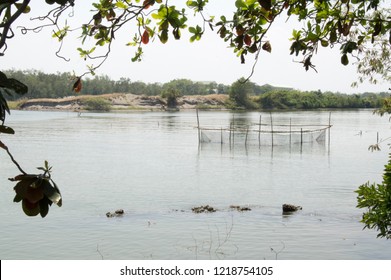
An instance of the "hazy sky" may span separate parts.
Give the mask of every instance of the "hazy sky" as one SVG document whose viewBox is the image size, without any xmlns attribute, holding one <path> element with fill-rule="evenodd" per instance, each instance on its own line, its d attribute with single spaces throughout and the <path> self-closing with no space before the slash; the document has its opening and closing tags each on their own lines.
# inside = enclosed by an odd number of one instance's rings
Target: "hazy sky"
<svg viewBox="0 0 391 280">
<path fill-rule="evenodd" d="M 127 26 L 115 40 L 110 57 L 102 67 L 96 71 L 100 75 L 106 74 L 113 79 L 125 77 L 135 81 L 139 80 L 150 83 L 157 82 L 167 82 L 174 79 L 186 78 L 195 81 L 215 81 L 219 83 L 230 84 L 242 77 L 247 77 L 251 72 L 254 56 L 248 56 L 245 65 L 241 64 L 240 60 L 220 37 L 213 31 L 208 30 L 201 41 L 189 44 L 188 35 L 184 36 L 182 40 L 176 41 L 171 36 L 169 42 L 164 45 L 157 40 L 144 47 L 143 62 L 131 62 L 135 49 L 124 45 L 132 39 L 135 32 L 135 27 Z M 316 66 L 318 73 L 312 70 L 306 72 L 301 63 L 294 63 L 301 58 L 289 55 L 291 31 L 293 27 L 298 24 L 291 20 L 285 23 L 285 18 L 281 18 L 277 24 L 271 28 L 267 38 L 272 44 L 272 53 L 262 52 L 255 73 L 250 80 L 260 85 L 267 84 L 290 87 L 302 90 L 308 90 L 337 91 L 345 93 L 372 91 L 387 91 L 390 85 L 386 83 L 376 85 L 364 84 L 356 88 L 351 88 L 350 84 L 357 79 L 355 65 L 344 66 L 340 64 L 340 54 L 339 47 L 332 49 L 321 48 L 312 61 Z M 51 37 L 52 27 L 39 33 L 21 34 L 20 30 L 16 30 L 16 36 L 8 41 L 8 49 L 5 56 L 1 58 L 1 69 L 37 69 L 46 72 L 62 72 L 75 71 L 76 75 L 87 71 L 86 64 L 97 64 L 97 61 L 85 61 L 80 58 L 77 49 L 81 45 L 81 41 L 77 38 L 81 32 L 77 31 L 65 42 L 62 54 L 72 61 L 66 62 L 56 57 L 55 53 L 59 45 L 57 41 Z M 73 16 L 67 20 L 70 25 L 86 22 L 91 18 L 90 7 L 91 0 L 77 0 Z M 234 0 L 210 0 L 206 14 L 217 15 L 223 14 L 230 15 L 234 7 Z M 30 14 L 24 15 L 15 25 L 39 26 L 39 22 L 32 24 L 30 20 L 32 16 L 45 14 L 49 7 L 42 1 L 32 1 Z M 174 3 L 184 3 L 185 0 L 170 0 Z"/>
</svg>

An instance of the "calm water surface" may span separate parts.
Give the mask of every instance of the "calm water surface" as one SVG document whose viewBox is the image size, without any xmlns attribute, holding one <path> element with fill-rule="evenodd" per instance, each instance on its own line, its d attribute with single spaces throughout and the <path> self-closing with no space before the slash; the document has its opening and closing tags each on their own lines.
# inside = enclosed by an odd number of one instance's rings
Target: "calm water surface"
<svg viewBox="0 0 391 280">
<path fill-rule="evenodd" d="M 277 259 L 391 259 L 391 241 L 377 239 L 375 230 L 363 230 L 360 222 L 362 211 L 356 208 L 356 188 L 367 181 L 381 182 L 383 169 L 388 159 L 388 148 L 385 142 L 380 152 L 369 153 L 368 146 L 375 143 L 377 131 L 382 139 L 391 136 L 391 126 L 387 119 L 372 115 L 370 110 L 332 112 L 331 145 L 314 143 L 301 146 L 263 147 L 237 145 L 233 148 L 216 144 L 198 145 L 195 111 L 179 112 L 84 113 L 80 116 L 69 112 L 33 112 L 13 111 L 6 124 L 16 129 L 16 135 L 1 137 L 25 170 L 32 173 L 47 160 L 54 167 L 52 176 L 62 191 L 64 202 L 62 207 L 52 206 L 46 218 L 24 216 L 20 205 L 12 202 L 14 195 L 13 184 L 6 179 L 17 175 L 18 171 L 4 152 L 0 152 L 0 259 Z M 273 113 L 273 122 L 315 123 L 328 124 L 329 112 L 310 111 Z M 234 116 L 228 112 L 200 112 L 201 125 L 227 126 Z M 235 113 L 235 122 L 246 124 L 259 121 L 259 113 Z M 304 210 L 288 216 L 281 215 L 282 203 L 300 204 Z M 193 214 L 190 208 L 208 204 L 218 209 L 215 213 Z M 107 218 L 105 213 L 121 208 L 127 213 L 122 218 Z M 230 210 L 229 205 L 249 206 L 252 211 L 240 212 Z"/>
</svg>

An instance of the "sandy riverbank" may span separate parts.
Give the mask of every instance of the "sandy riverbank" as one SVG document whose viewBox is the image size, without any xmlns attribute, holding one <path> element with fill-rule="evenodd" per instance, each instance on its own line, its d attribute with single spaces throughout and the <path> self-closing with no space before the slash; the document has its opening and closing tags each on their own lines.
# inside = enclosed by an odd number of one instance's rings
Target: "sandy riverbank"
<svg viewBox="0 0 391 280">
<path fill-rule="evenodd" d="M 36 99 L 27 99 L 22 101 L 18 104 L 18 108 L 22 110 L 50 110 L 73 111 L 77 111 L 86 110 L 86 105 L 85 104 L 87 100 L 95 98 L 103 99 L 109 102 L 112 110 L 128 109 L 149 110 L 165 110 L 167 101 L 159 96 L 143 96 L 131 94 L 117 93 L 113 93 L 95 96 L 91 95 L 72 96 L 55 99 L 46 98 Z M 209 108 L 213 109 L 224 108 L 228 97 L 227 95 L 217 94 L 212 94 L 210 95 L 203 95 L 185 96 L 178 98 L 178 109 Z"/>
</svg>

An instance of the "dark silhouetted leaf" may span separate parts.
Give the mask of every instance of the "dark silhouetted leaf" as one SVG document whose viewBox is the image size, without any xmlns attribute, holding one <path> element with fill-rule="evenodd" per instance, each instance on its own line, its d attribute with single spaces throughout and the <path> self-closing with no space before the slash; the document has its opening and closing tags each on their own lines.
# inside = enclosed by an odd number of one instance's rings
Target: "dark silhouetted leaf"
<svg viewBox="0 0 391 280">
<path fill-rule="evenodd" d="M 49 209 L 49 204 L 50 200 L 46 197 L 39 202 L 40 214 L 42 218 L 46 217 L 47 213 L 48 215 Z"/>
<path fill-rule="evenodd" d="M 9 134 L 15 134 L 15 131 L 10 127 L 5 126 L 1 125 L 0 126 L 0 133 Z"/>
<path fill-rule="evenodd" d="M 17 194 L 16 194 L 14 198 L 13 202 L 18 203 L 21 201 L 22 201 L 23 197 Z"/>
<path fill-rule="evenodd" d="M 266 10 L 270 11 L 271 9 L 272 4 L 271 2 L 273 1 L 269 0 L 258 0 L 259 4 Z"/>
<path fill-rule="evenodd" d="M 349 60 L 346 54 L 344 54 L 341 58 L 341 63 L 346 66 L 347 65 L 349 64 Z"/>
<path fill-rule="evenodd" d="M 13 90 L 18 94 L 22 95 L 27 93 L 28 91 L 28 87 L 24 84 L 17 80 L 12 78 L 11 78 L 9 79 L 8 80 L 8 88 L 9 88 Z"/>
<path fill-rule="evenodd" d="M 77 93 L 79 93 L 80 92 L 82 88 L 82 84 L 81 79 L 79 76 L 73 86 L 72 90 Z"/>
<path fill-rule="evenodd" d="M 269 41 L 267 41 L 262 45 L 262 49 L 270 53 L 271 53 L 272 49 L 271 45 Z"/>
<path fill-rule="evenodd" d="M 24 212 L 27 216 L 36 216 L 40 213 L 40 209 L 39 204 L 38 202 L 34 203 L 29 202 L 27 199 L 23 199 L 22 202 L 22 208 Z"/>
</svg>

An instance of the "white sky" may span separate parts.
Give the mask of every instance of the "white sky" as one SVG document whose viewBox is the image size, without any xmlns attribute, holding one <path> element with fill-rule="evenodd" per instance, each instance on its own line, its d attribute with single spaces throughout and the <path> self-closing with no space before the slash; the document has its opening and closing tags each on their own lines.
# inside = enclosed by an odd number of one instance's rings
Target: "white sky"
<svg viewBox="0 0 391 280">
<path fill-rule="evenodd" d="M 208 30 L 201 41 L 190 43 L 187 35 L 177 42 L 171 35 L 168 44 L 163 45 L 157 40 L 144 47 L 143 62 L 130 62 L 136 49 L 124 46 L 132 39 L 136 28 L 127 26 L 115 40 L 110 57 L 101 68 L 96 71 L 98 75 L 107 75 L 113 79 L 124 77 L 129 78 L 133 81 L 143 81 L 148 83 L 159 82 L 167 82 L 171 80 L 184 78 L 196 81 L 213 81 L 229 85 L 241 77 L 247 77 L 251 72 L 254 56 L 248 56 L 244 65 L 223 40 L 215 32 Z M 318 73 L 312 70 L 306 72 L 301 64 L 292 62 L 301 58 L 289 55 L 291 32 L 294 24 L 292 20 L 286 23 L 284 18 L 269 30 L 268 38 L 272 46 L 272 53 L 262 52 L 255 73 L 250 80 L 260 85 L 267 84 L 278 86 L 291 87 L 302 90 L 317 90 L 350 93 L 370 91 L 374 92 L 387 91 L 390 85 L 386 83 L 381 83 L 377 85 L 363 84 L 356 88 L 351 88 L 351 83 L 357 80 L 356 70 L 354 65 L 345 66 L 341 65 L 339 47 L 332 50 L 324 48 L 320 49 L 317 56 L 312 59 L 317 68 Z M 56 57 L 55 53 L 59 45 L 57 41 L 51 37 L 52 27 L 39 33 L 21 34 L 20 30 L 16 30 L 16 36 L 8 41 L 8 49 L 1 59 L 1 69 L 36 69 L 46 72 L 65 72 L 74 71 L 77 75 L 87 71 L 86 64 L 97 64 L 97 61 L 85 61 L 80 58 L 76 47 L 81 47 L 81 41 L 77 38 L 81 32 L 76 31 L 74 35 L 66 40 L 62 54 L 72 61 L 66 62 Z M 74 12 L 74 17 L 67 19 L 70 25 L 87 22 L 91 17 L 91 0 L 77 0 Z M 219 15 L 224 14 L 228 17 L 234 8 L 234 0 L 210 0 L 206 13 L 213 15 Z M 36 26 L 38 23 L 31 24 L 30 17 L 38 15 L 44 15 L 50 6 L 45 5 L 44 1 L 31 1 L 31 13 L 17 20 L 16 25 Z M 178 5 L 186 0 L 170 0 Z M 189 20 L 193 14 L 188 14 Z"/>
</svg>

